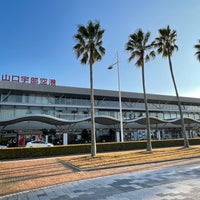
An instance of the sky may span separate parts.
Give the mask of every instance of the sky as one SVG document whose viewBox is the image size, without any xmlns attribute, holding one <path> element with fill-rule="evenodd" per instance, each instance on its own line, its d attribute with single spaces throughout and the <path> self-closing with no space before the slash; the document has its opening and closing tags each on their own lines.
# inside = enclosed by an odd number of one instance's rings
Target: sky
<svg viewBox="0 0 200 200">
<path fill-rule="evenodd" d="M 149 42 L 153 41 L 158 35 L 158 29 L 166 28 L 169 24 L 170 28 L 177 31 L 177 39 L 176 43 L 180 49 L 172 55 L 172 61 L 176 82 L 180 96 L 200 98 L 200 64 L 194 55 L 195 53 L 194 45 L 198 43 L 200 36 L 199 20 L 200 20 L 200 0 L 97 0 L 0 0 L 0 76 L 5 75 L 13 75 L 53 79 L 57 80 L 55 85 L 90 88 L 89 65 L 81 65 L 74 52 L 73 47 L 76 43 L 73 37 L 76 34 L 78 25 L 87 25 L 89 20 L 100 22 L 101 28 L 105 30 L 102 40 L 102 45 L 106 50 L 105 54 L 100 62 L 96 62 L 93 67 L 94 71 L 94 89 L 118 90 L 117 65 L 111 70 L 107 70 L 108 66 L 116 62 L 118 53 L 120 76 L 120 87 L 121 91 L 143 93 L 141 68 L 135 66 L 135 60 L 128 62 L 130 53 L 125 50 L 125 46 L 128 41 L 130 35 L 140 28 L 145 32 L 149 31 L 151 35 Z M 155 59 L 145 64 L 145 70 L 146 92 L 152 94 L 175 95 L 168 63 L 168 60 L 158 55 Z"/>
</svg>

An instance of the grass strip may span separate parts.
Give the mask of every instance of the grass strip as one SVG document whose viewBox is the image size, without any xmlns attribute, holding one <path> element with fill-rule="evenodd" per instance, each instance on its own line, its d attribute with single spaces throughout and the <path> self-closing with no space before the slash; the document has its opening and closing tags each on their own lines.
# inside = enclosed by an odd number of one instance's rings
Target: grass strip
<svg viewBox="0 0 200 200">
<path fill-rule="evenodd" d="M 200 146 L 192 146 L 192 147 L 184 149 L 184 148 L 177 147 L 169 148 L 155 149 L 151 152 L 148 152 L 144 150 L 137 150 L 121 152 L 116 152 L 99 154 L 98 153 L 96 157 L 91 157 L 90 155 L 80 156 L 75 157 L 71 158 L 66 157 L 61 159 L 65 162 L 67 162 L 81 170 L 85 170 L 87 169 L 115 167 L 125 165 L 131 165 L 143 163 L 154 162 L 161 162 L 169 160 L 182 159 L 186 159 L 194 157 L 200 157 Z"/>
</svg>

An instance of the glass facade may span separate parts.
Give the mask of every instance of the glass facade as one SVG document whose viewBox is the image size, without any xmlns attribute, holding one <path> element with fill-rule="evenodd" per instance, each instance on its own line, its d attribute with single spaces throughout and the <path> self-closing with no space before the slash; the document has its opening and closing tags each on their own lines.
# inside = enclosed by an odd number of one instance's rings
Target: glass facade
<svg viewBox="0 0 200 200">
<path fill-rule="evenodd" d="M 67 132 L 69 135 L 69 143 L 88 142 L 90 141 L 90 122 L 82 120 L 90 117 L 90 109 L 91 105 L 90 98 L 90 90 L 82 88 L 74 88 L 58 86 L 54 87 L 36 86 L 29 84 L 18 85 L 16 84 L 9 84 L 5 85 L 0 82 L 0 111 L 1 133 L 15 133 L 19 135 L 26 134 L 34 135 L 35 138 L 41 135 L 42 130 L 46 129 L 50 130 L 52 128 L 56 130 L 59 136 Z M 129 120 L 136 120 L 146 116 L 145 111 L 145 107 L 143 98 L 143 94 L 139 94 L 122 92 L 122 117 L 124 122 L 123 127 L 124 137 L 124 141 L 133 140 L 142 140 L 146 139 L 146 131 L 145 120 L 140 124 Z M 154 117 L 163 120 L 171 120 L 180 119 L 180 116 L 176 98 L 172 96 L 153 95 L 149 95 L 148 102 L 149 113 L 150 117 Z M 120 120 L 119 103 L 118 91 L 95 90 L 95 116 L 111 117 Z M 156 122 L 151 124 L 152 139 L 169 139 L 182 137 L 180 124 L 172 124 L 168 123 L 160 124 L 156 124 L 158 120 Z M 109 119 L 102 118 L 107 122 L 105 124 L 97 123 L 96 126 L 97 142 L 107 141 L 118 141 L 120 137 L 120 123 L 112 124 L 107 123 Z M 80 120 L 80 122 L 63 127 L 53 124 L 49 124 L 43 121 L 32 120 L 32 121 L 21 121 L 18 123 L 4 126 L 3 121 L 33 115 L 45 115 L 54 117 L 59 119 L 70 120 Z M 196 120 L 200 120 L 200 103 L 199 99 L 183 98 L 182 105 L 183 117 Z M 194 137 L 200 135 L 199 123 L 193 123 L 186 126 L 188 137 Z M 83 141 L 86 131 L 88 136 L 87 140 Z M 61 120 L 55 120 L 60 122 Z"/>
<path fill-rule="evenodd" d="M 44 114 L 64 119 L 69 120 L 81 119 L 90 115 L 90 100 L 89 96 L 82 97 L 80 96 L 60 95 L 36 93 L 26 93 L 22 94 L 8 91 L 9 92 L 1 92 L 0 96 L 1 102 L 0 116 L 1 120 L 6 120 L 26 115 L 27 114 Z M 162 103 L 157 102 L 153 103 L 148 103 L 150 116 L 156 117 L 162 119 L 175 119 L 180 117 L 178 106 L 174 103 Z M 117 97 L 114 101 L 113 99 L 109 100 L 102 96 L 95 100 L 95 112 L 96 116 L 102 115 L 111 117 L 119 119 L 119 103 Z M 131 99 L 122 99 L 123 117 L 124 120 L 129 120 L 134 119 L 141 116 L 145 116 L 144 103 L 140 102 L 135 102 Z M 184 117 L 188 117 L 194 119 L 200 119 L 200 105 L 185 104 L 185 102 L 182 107 Z"/>
</svg>

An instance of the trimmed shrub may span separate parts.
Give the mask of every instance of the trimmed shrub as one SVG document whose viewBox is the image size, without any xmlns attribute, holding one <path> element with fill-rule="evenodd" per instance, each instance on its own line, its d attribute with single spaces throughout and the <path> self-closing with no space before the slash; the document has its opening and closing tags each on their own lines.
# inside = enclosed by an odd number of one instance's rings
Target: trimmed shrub
<svg viewBox="0 0 200 200">
<path fill-rule="evenodd" d="M 30 158 L 34 158 L 56 156 L 77 155 L 80 154 L 90 154 L 91 150 L 91 145 L 89 144 L 79 144 L 77 145 L 56 146 L 52 147 L 44 147 L 28 148 L 22 147 L 12 148 L 0 149 L 0 160 L 13 159 Z M 140 149 L 146 149 L 147 142 L 145 141 L 132 141 L 128 142 L 117 143 L 115 142 L 107 143 L 97 143 L 97 152 L 99 153 L 117 151 L 135 150 Z M 183 146 L 184 144 L 184 140 L 182 139 L 178 139 L 174 140 L 170 140 L 152 141 L 152 147 L 155 148 L 176 147 Z M 200 139 L 189 139 L 190 146 L 191 145 L 200 145 Z"/>
</svg>

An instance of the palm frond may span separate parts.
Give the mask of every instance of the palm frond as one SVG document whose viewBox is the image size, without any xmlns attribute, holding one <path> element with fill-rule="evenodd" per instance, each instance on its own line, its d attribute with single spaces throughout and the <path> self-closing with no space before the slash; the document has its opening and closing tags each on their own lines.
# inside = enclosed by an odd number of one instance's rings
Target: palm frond
<svg viewBox="0 0 200 200">
<path fill-rule="evenodd" d="M 136 57 L 136 54 L 134 53 L 132 53 L 130 57 L 128 59 L 129 62 L 132 60 Z"/>
<path fill-rule="evenodd" d="M 150 56 L 147 54 L 145 57 L 145 62 L 148 62 L 150 60 Z"/>
<path fill-rule="evenodd" d="M 106 48 L 102 47 L 102 38 L 105 31 L 104 29 L 101 29 L 100 24 L 98 21 L 92 22 L 90 19 L 87 24 L 86 26 L 80 25 L 78 25 L 77 34 L 74 35 L 74 39 L 75 39 L 77 43 L 73 48 L 78 58 L 82 56 L 81 61 L 82 64 L 92 64 L 96 61 L 100 61 L 102 57 L 105 53 L 105 49 Z"/>
<path fill-rule="evenodd" d="M 137 68 L 138 67 L 142 67 L 144 62 L 144 61 L 143 57 L 139 57 L 135 64 Z"/>
<path fill-rule="evenodd" d="M 156 38 L 155 39 L 155 47 L 157 48 L 157 52 L 158 54 L 162 54 L 163 57 L 167 57 L 172 55 L 175 50 L 178 50 L 178 46 L 174 43 L 176 43 L 176 40 L 177 34 L 175 30 L 171 30 L 169 26 L 166 27 L 168 28 L 159 29 L 158 32 L 159 36 Z"/>
<path fill-rule="evenodd" d="M 82 36 L 80 37 L 87 38 L 88 38 L 88 32 L 86 28 L 87 27 L 85 27 L 81 25 L 80 26 L 79 24 L 77 33 L 80 35 Z"/>
<path fill-rule="evenodd" d="M 200 62 L 200 38 L 198 41 L 198 44 L 194 45 L 194 47 L 197 51 L 195 54 L 196 57 L 199 62 Z"/>
<path fill-rule="evenodd" d="M 193 47 L 196 48 L 198 50 L 200 50 L 200 44 L 198 44 Z"/>
<path fill-rule="evenodd" d="M 131 54 L 128 60 L 129 62 L 134 59 L 137 58 L 137 60 L 135 64 L 138 67 L 143 65 L 144 61 L 149 61 L 150 59 L 155 57 L 155 53 L 154 55 L 151 51 L 149 55 L 149 51 L 153 48 L 154 48 L 154 42 L 148 43 L 150 36 L 150 32 L 145 33 L 141 30 L 143 29 L 138 29 L 137 31 L 129 36 L 129 38 L 128 42 L 127 42 L 125 47 L 126 51 L 130 52 Z"/>
<path fill-rule="evenodd" d="M 198 51 L 195 53 L 195 57 L 196 56 L 198 61 L 200 62 L 200 51 Z"/>
<path fill-rule="evenodd" d="M 151 58 L 155 58 L 156 55 L 155 51 L 151 51 L 149 54 Z"/>
<path fill-rule="evenodd" d="M 105 49 L 104 47 L 100 46 L 99 47 L 99 52 L 101 55 L 102 57 L 104 55 L 106 50 Z"/>
<path fill-rule="evenodd" d="M 147 46 L 146 45 L 150 37 L 150 32 L 147 32 L 144 36 L 143 42 L 143 46 Z"/>
<path fill-rule="evenodd" d="M 85 52 L 82 57 L 81 60 L 81 64 L 87 64 L 88 60 L 88 56 L 89 57 L 87 52 Z"/>
</svg>

